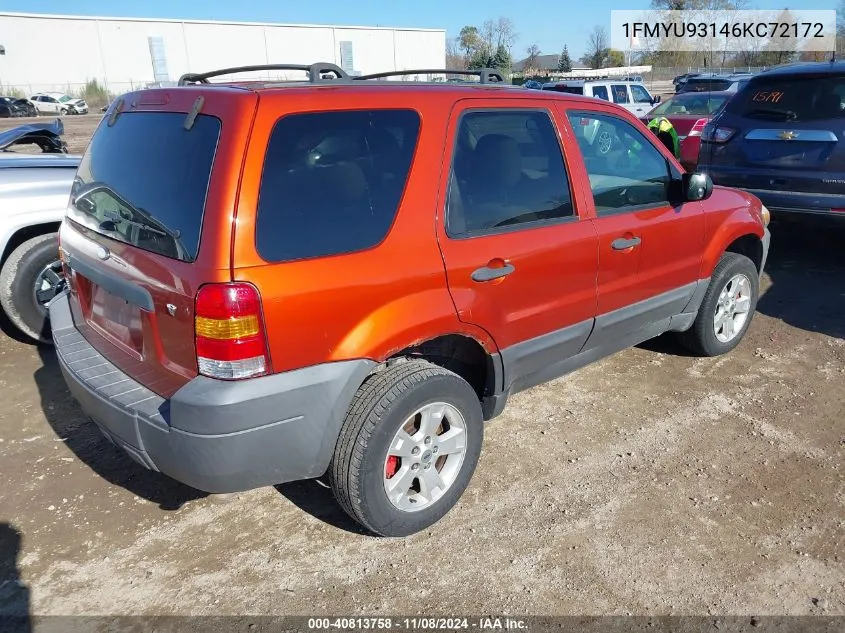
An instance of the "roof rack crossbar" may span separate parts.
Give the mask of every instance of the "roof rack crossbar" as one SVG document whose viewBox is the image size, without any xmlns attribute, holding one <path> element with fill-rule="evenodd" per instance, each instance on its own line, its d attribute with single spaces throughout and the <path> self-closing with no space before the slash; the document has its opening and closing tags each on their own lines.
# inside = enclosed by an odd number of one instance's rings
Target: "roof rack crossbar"
<svg viewBox="0 0 845 633">
<path fill-rule="evenodd" d="M 385 78 L 395 76 L 417 75 L 424 74 L 441 74 L 458 75 L 479 76 L 481 84 L 492 83 L 500 83 L 505 81 L 504 77 L 498 70 L 489 68 L 484 68 L 475 70 L 451 69 L 412 69 L 389 71 L 353 77 L 352 80 L 368 80 Z"/>
<path fill-rule="evenodd" d="M 297 70 L 307 72 L 309 83 L 319 83 L 350 79 L 349 75 L 336 64 L 320 62 L 309 65 L 293 64 L 270 64 L 233 67 L 200 73 L 190 73 L 182 75 L 178 81 L 179 86 L 199 83 L 208 84 L 210 78 L 238 73 L 273 70 Z M 325 77 L 330 74 L 335 77 Z"/>
</svg>

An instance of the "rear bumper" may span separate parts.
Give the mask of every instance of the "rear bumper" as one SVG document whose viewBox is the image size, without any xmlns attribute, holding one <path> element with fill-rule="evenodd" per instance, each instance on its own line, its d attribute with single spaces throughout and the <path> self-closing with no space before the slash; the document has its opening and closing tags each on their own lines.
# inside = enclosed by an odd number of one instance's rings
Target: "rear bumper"
<svg viewBox="0 0 845 633">
<path fill-rule="evenodd" d="M 74 326 L 66 291 L 50 304 L 50 319 L 59 365 L 72 394 L 105 436 L 140 464 L 200 490 L 212 493 L 226 493 L 321 476 L 327 468 L 347 409 L 357 389 L 375 364 L 370 360 L 356 360 L 324 364 L 265 377 L 235 382 L 219 381 L 199 376 L 188 383 L 169 399 L 162 398 L 119 370 L 93 348 Z"/>
<path fill-rule="evenodd" d="M 845 208 L 845 195 L 793 191 L 773 188 L 769 189 L 760 189 L 749 185 L 760 183 L 760 179 L 754 175 L 755 183 L 749 182 L 752 176 L 740 170 L 725 170 L 718 167 L 706 166 L 706 170 L 710 175 L 714 184 L 737 188 L 748 192 L 759 198 L 773 214 L 783 213 L 822 216 L 845 219 L 845 213 L 831 210 L 838 208 Z"/>
</svg>

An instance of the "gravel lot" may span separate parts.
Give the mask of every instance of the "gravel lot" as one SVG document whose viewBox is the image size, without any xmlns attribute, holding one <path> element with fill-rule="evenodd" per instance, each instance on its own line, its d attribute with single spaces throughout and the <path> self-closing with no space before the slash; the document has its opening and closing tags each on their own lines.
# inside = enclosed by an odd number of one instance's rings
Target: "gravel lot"
<svg viewBox="0 0 845 633">
<path fill-rule="evenodd" d="M 488 427 L 480 466 L 462 502 L 434 529 L 404 540 L 382 540 L 361 534 L 316 481 L 248 492 L 223 503 L 143 469 L 107 443 L 84 417 L 66 390 L 53 353 L 0 335 L 0 573 L 0 613 L 69 614 L 532 614 L 796 614 L 845 615 L 845 249 L 845 231 L 774 224 L 772 249 L 757 315 L 743 344 L 729 356 L 704 360 L 688 357 L 668 339 L 655 341 L 513 398 L 504 414 Z M 82 150 L 99 116 L 65 119 L 72 151 Z"/>
</svg>

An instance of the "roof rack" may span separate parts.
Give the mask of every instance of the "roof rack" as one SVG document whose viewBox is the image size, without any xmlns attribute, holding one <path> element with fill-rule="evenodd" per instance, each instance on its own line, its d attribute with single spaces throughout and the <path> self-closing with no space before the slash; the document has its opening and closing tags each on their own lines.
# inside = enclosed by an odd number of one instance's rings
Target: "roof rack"
<svg viewBox="0 0 845 633">
<path fill-rule="evenodd" d="M 277 64 L 242 66 L 222 69 L 201 73 L 190 73 L 182 75 L 178 81 L 179 86 L 201 83 L 208 84 L 208 78 L 246 72 L 273 70 L 296 70 L 308 72 L 308 82 L 313 83 L 323 83 L 340 80 L 347 81 L 351 78 L 347 73 L 335 64 L 321 62 L 309 65 L 291 64 Z M 333 77 L 327 77 L 330 73 Z"/>
<path fill-rule="evenodd" d="M 494 83 L 501 83 L 505 81 L 503 75 L 497 70 L 488 68 L 473 70 L 443 69 L 413 69 L 389 71 L 353 77 L 352 80 L 368 80 L 385 78 L 395 76 L 417 75 L 424 74 L 441 74 L 458 75 L 479 76 L 481 84 Z"/>
</svg>

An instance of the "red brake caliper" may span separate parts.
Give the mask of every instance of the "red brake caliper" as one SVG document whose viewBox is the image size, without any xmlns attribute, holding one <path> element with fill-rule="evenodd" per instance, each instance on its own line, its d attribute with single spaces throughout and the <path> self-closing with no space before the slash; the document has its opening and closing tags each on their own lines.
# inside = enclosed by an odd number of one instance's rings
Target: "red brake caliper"
<svg viewBox="0 0 845 633">
<path fill-rule="evenodd" d="M 396 473 L 398 469 L 399 465 L 399 458 L 394 455 L 390 455 L 386 461 L 385 476 L 388 479 L 392 478 Z"/>
</svg>

